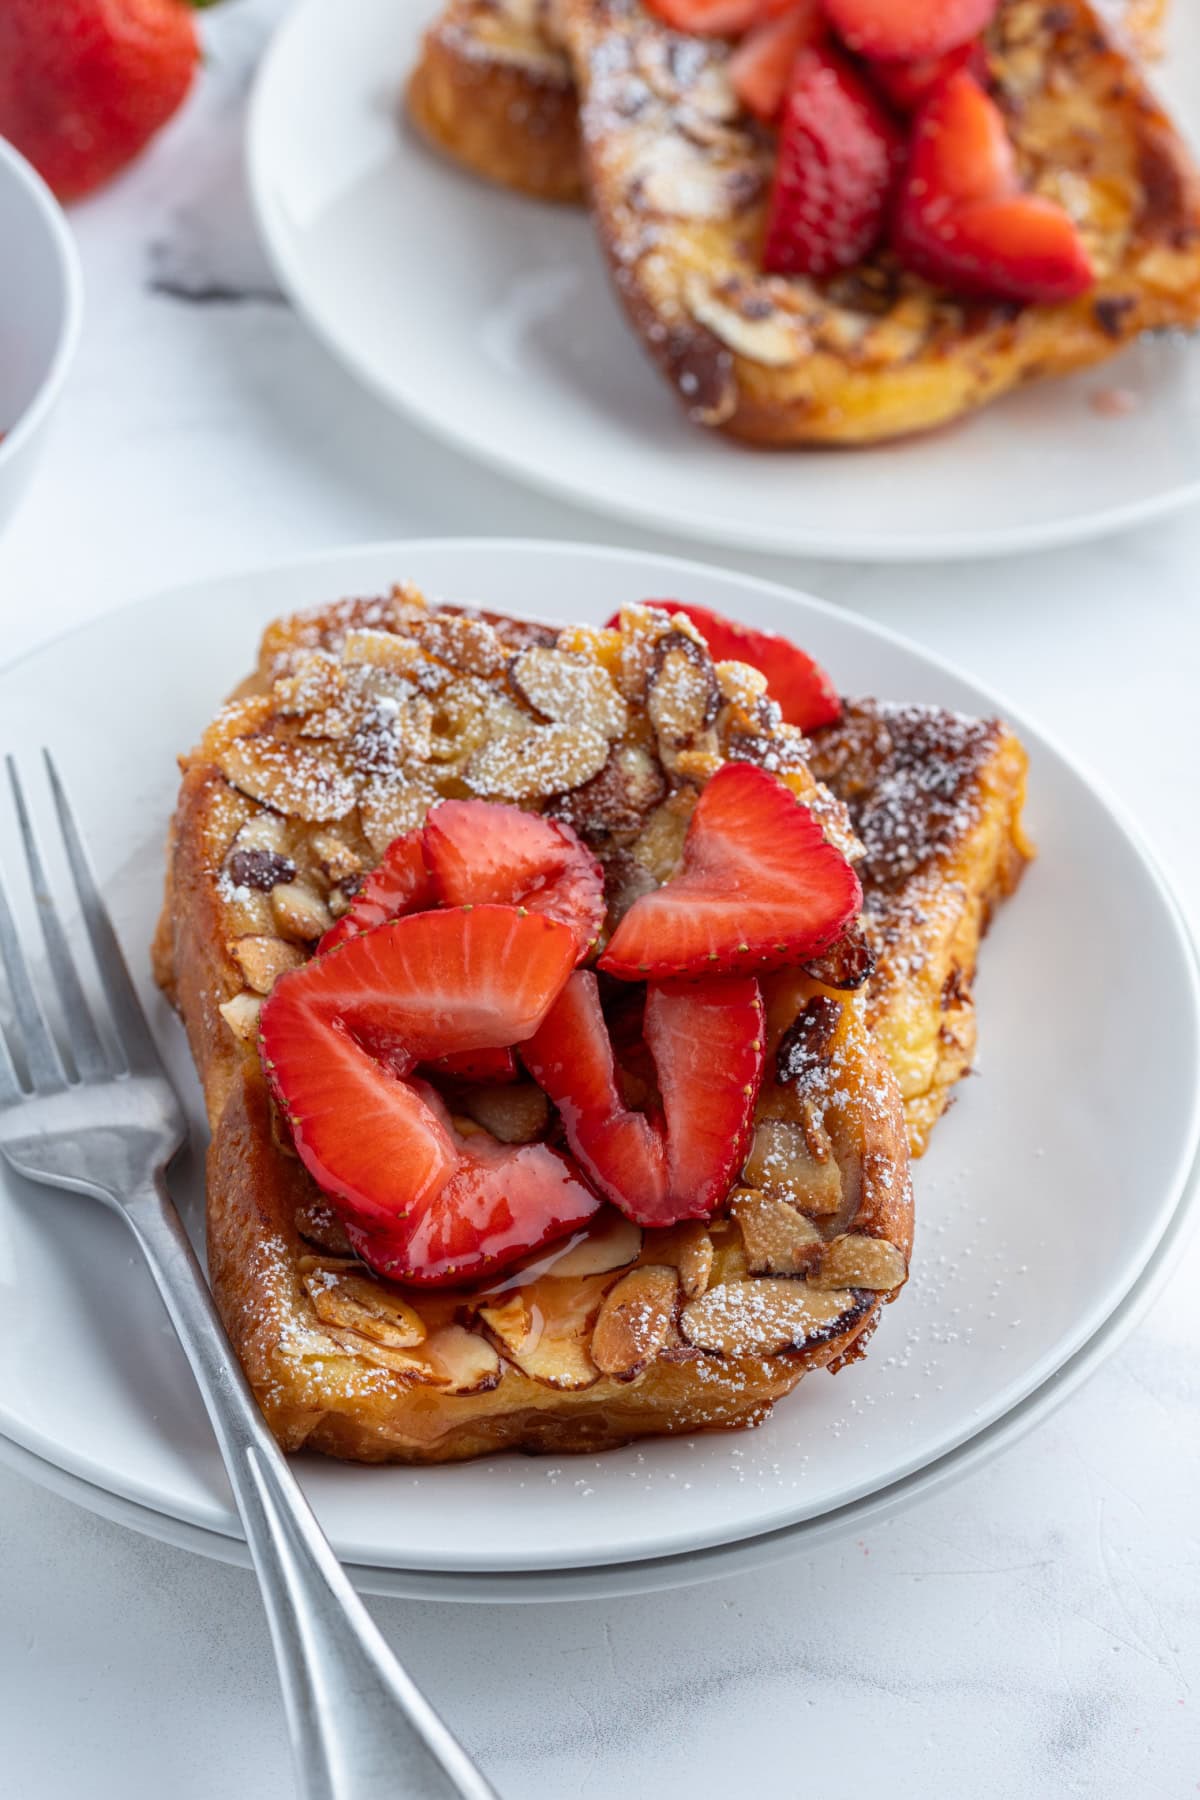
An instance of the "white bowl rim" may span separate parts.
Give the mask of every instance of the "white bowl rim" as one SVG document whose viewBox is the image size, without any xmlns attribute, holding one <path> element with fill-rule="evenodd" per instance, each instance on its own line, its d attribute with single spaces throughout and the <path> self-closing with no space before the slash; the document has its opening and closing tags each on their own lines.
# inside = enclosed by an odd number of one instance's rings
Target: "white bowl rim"
<svg viewBox="0 0 1200 1800">
<path fill-rule="evenodd" d="M 32 438 L 58 399 L 77 348 L 82 328 L 83 306 L 83 276 L 78 251 L 64 211 L 41 175 L 8 140 L 0 136 L 0 171 L 7 169 L 32 199 L 44 223 L 56 255 L 64 299 L 63 322 L 51 361 L 34 396 L 0 440 L 0 469 L 19 454 L 26 442 Z"/>
</svg>

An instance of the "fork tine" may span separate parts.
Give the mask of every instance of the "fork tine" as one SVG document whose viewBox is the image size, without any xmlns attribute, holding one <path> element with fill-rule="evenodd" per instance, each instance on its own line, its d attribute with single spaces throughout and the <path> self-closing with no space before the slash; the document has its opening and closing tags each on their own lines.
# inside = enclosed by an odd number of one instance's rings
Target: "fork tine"
<svg viewBox="0 0 1200 1800">
<path fill-rule="evenodd" d="M 70 1039 L 71 1054 L 79 1075 L 85 1079 L 101 1079 L 111 1074 L 108 1059 L 95 1027 L 54 902 L 31 823 L 15 761 L 10 754 L 6 760 L 11 789 L 50 966 L 59 994 Z"/>
<path fill-rule="evenodd" d="M 0 1029 L 0 1107 L 12 1105 L 24 1098 L 3 1033 Z"/>
<path fill-rule="evenodd" d="M 41 1092 L 60 1091 L 67 1085 L 63 1069 L 32 985 L 3 883 L 0 878 L 0 958 L 6 971 L 17 1023 L 34 1090 Z"/>
<path fill-rule="evenodd" d="M 131 1071 L 162 1071 L 162 1064 L 112 923 L 91 871 L 90 862 L 66 794 L 49 750 L 42 751 L 71 871 L 120 1044 Z"/>
</svg>

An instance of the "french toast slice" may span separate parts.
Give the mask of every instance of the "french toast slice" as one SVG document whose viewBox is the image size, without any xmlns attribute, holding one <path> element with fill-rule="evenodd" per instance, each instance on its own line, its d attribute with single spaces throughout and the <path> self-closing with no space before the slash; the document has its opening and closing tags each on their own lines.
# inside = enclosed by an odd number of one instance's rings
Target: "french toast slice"
<svg viewBox="0 0 1200 1800">
<path fill-rule="evenodd" d="M 751 442 L 776 446 L 877 441 L 930 428 L 971 411 L 1023 382 L 1066 373 L 1105 359 L 1144 330 L 1195 324 L 1200 315 L 1200 185 L 1183 143 L 1087 0 L 1003 0 L 986 38 L 991 84 L 1010 131 L 1026 188 L 1065 206 L 1080 231 L 1097 274 L 1095 288 L 1071 303 L 1018 306 L 962 301 L 907 272 L 885 251 L 843 275 L 823 281 L 762 274 L 760 258 L 773 165 L 773 150 L 740 111 L 728 77 L 729 46 L 722 41 L 679 37 L 632 0 L 565 0 L 565 35 L 578 83 L 585 177 L 595 222 L 628 320 L 693 420 Z"/>
<path fill-rule="evenodd" d="M 558 20 L 558 0 L 449 0 L 424 33 L 420 57 L 409 77 L 406 93 L 407 114 L 432 146 L 485 180 L 545 201 L 581 203 L 585 198 L 575 81 Z M 1148 57 L 1158 53 L 1166 0 L 1110 0 L 1097 9 L 1107 24 L 1124 32 L 1133 48 Z"/>
<path fill-rule="evenodd" d="M 867 992 L 867 1017 L 901 1088 L 911 1155 L 921 1156 L 956 1084 L 973 1066 L 977 1022 L 971 993 L 981 941 L 997 905 L 1014 891 L 1033 852 L 1021 826 L 1028 760 L 1018 739 L 1001 721 L 970 718 L 941 708 L 859 700 L 845 702 L 842 720 L 814 734 L 810 768 L 846 805 L 864 853 L 857 865 L 864 892 L 863 928 L 876 962 Z"/>
<path fill-rule="evenodd" d="M 385 847 L 442 795 L 485 791 L 566 817 L 604 861 L 612 914 L 672 871 L 695 793 L 728 752 L 770 764 L 811 807 L 832 839 L 858 856 L 852 814 L 871 824 L 862 782 L 895 777 L 905 733 L 861 743 L 846 720 L 817 751 L 849 796 L 844 803 L 815 783 L 805 759 L 810 747 L 763 702 L 763 679 L 737 663 L 712 666 L 687 621 L 628 608 L 619 632 L 564 631 L 427 607 L 411 591 L 283 620 L 265 634 L 259 667 L 187 761 L 170 847 L 166 903 L 154 951 L 157 976 L 182 1013 L 204 1085 L 212 1136 L 208 1170 L 208 1256 L 216 1302 L 279 1441 L 357 1460 L 445 1461 L 507 1448 L 584 1452 L 642 1435 L 752 1425 L 807 1372 L 860 1354 L 881 1308 L 903 1282 L 912 1240 L 911 1196 L 901 1096 L 867 1016 L 943 1021 L 945 985 L 921 987 L 910 1008 L 832 983 L 837 970 L 792 971 L 768 981 L 768 1048 L 777 1071 L 760 1098 L 753 1146 L 730 1217 L 645 1233 L 607 1208 L 563 1249 L 541 1254 L 524 1273 L 451 1294 L 396 1287 L 355 1262 L 340 1224 L 300 1162 L 270 1101 L 256 1049 L 258 1008 L 280 972 L 299 965 Z M 976 886 L 975 930 L 945 927 L 944 966 L 962 971 L 955 995 L 965 1017 L 983 899 L 1002 892 L 1001 864 L 1015 874 L 1024 759 L 997 726 L 963 744 L 954 812 L 919 840 Z M 592 661 L 615 677 L 629 712 L 629 729 L 614 743 L 593 722 L 548 720 L 521 685 L 529 652 Z M 529 1100 L 522 1083 L 509 1099 L 463 1092 L 455 1104 L 503 1132 L 496 1110 Z M 950 1065 L 939 1062 L 908 1083 L 925 1119 Z M 897 874 L 868 850 L 866 876 L 912 893 L 916 869 Z M 943 781 L 913 789 L 927 808 Z M 903 985 L 904 961 L 893 945 L 894 989 Z M 972 901 L 937 916 L 964 918 Z"/>
</svg>

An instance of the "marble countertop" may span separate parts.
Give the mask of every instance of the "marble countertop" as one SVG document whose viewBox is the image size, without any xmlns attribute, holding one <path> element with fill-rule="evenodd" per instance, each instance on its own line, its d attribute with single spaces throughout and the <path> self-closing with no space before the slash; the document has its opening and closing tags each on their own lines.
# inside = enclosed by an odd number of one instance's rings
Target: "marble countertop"
<svg viewBox="0 0 1200 1800">
<path fill-rule="evenodd" d="M 1181 1797 L 1200 1793 L 1200 1317 L 1200 1244 L 1195 1243 L 1149 1318 L 1080 1395 L 987 1469 L 880 1528 L 805 1553 L 762 1574 L 647 1598 L 511 1608 L 372 1601 L 383 1630 L 503 1793 L 543 1800 L 622 1793 L 676 1800 L 736 1793 L 804 1798 L 856 1787 L 904 1800 Z M 248 79 L 283 0 L 238 0 L 206 23 L 210 54 L 203 87 L 148 157 L 118 186 L 75 212 L 89 299 L 83 347 L 43 469 L 0 549 L 0 653 L 6 658 L 131 597 L 206 574 L 369 538 L 454 533 L 575 537 L 698 552 L 552 504 L 470 465 L 386 414 L 331 363 L 279 296 L 254 241 L 240 174 L 240 129 Z M 282 1719 L 264 1624 L 252 1576 L 129 1534 L 0 1471 L 0 1662 L 5 1714 L 3 1790 L 15 1800 L 205 1800 L 232 1792 L 279 1800 L 290 1793 Z M 1133 810 L 1197 917 L 1200 897 L 1194 738 L 1200 658 L 1200 510 L 1094 546 L 973 566 L 882 568 L 737 557 L 740 566 L 789 581 L 881 620 L 965 665 L 1040 719 Z"/>
</svg>

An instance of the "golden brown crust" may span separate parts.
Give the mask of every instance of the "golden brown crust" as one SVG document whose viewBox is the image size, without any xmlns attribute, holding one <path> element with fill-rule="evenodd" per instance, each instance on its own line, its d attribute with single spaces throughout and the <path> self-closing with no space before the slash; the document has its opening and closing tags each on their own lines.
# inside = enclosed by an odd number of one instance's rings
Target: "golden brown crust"
<svg viewBox="0 0 1200 1800">
<path fill-rule="evenodd" d="M 975 1060 L 976 1026 L 972 989 L 980 945 L 996 906 L 1014 891 L 1033 853 L 1022 826 L 1028 759 L 1016 736 L 999 721 L 972 719 L 931 707 L 893 705 L 871 700 L 847 703 L 841 722 L 816 734 L 811 761 L 814 772 L 845 801 L 865 852 L 859 868 L 865 895 L 864 926 L 877 963 L 868 991 L 868 1020 L 894 1071 L 904 1100 L 910 1151 L 920 1157 L 953 1089 Z"/>
<path fill-rule="evenodd" d="M 424 35 L 421 58 L 411 74 L 405 97 L 409 119 L 433 146 L 484 179 L 543 200 L 577 204 L 583 196 L 575 83 L 565 55 L 551 45 L 534 16 L 527 21 L 485 0 L 453 0 Z"/>
<path fill-rule="evenodd" d="M 1069 305 L 1016 307 L 959 304 L 881 257 L 845 278 L 821 284 L 760 274 L 760 256 L 772 162 L 771 148 L 730 102 L 725 44 L 676 39 L 632 0 L 568 0 L 565 31 L 580 87 L 585 170 L 595 221 L 630 323 L 695 420 L 757 444 L 862 443 L 927 429 L 984 404 L 1015 385 L 1099 362 L 1143 331 L 1200 319 L 1200 193 L 1187 148 L 1086 0 L 1006 0 L 988 36 L 990 71 L 1029 188 L 1069 206 L 1098 269 L 1095 290 Z"/>
<path fill-rule="evenodd" d="M 389 600 L 351 603 L 267 631 L 257 676 L 211 728 L 186 769 L 172 832 L 166 905 L 155 948 L 156 975 L 184 1014 L 213 1129 L 208 1167 L 208 1260 L 217 1306 L 279 1441 L 365 1461 L 445 1461 L 501 1449 L 584 1451 L 645 1435 L 751 1425 L 808 1370 L 851 1358 L 905 1278 L 912 1240 L 911 1192 L 899 1094 L 867 1025 L 864 997 L 838 995 L 804 974 L 774 979 L 769 990 L 771 1056 L 795 1020 L 815 1005 L 822 1019 L 821 1041 L 801 1074 L 767 1082 L 761 1108 L 781 1189 L 819 1208 L 814 1257 L 803 1278 L 782 1281 L 750 1268 L 736 1222 L 639 1234 L 635 1260 L 676 1295 L 651 1361 L 602 1375 L 588 1349 L 604 1301 L 630 1271 L 628 1254 L 584 1272 L 536 1268 L 498 1292 L 403 1293 L 352 1262 L 339 1229 L 275 1120 L 242 1008 L 254 1009 L 282 955 L 303 959 L 303 949 L 277 934 L 336 899 L 341 858 L 371 855 L 360 815 L 378 795 L 380 741 L 372 739 L 359 776 L 348 747 L 350 703 L 406 691 L 388 661 L 400 655 L 450 715 L 465 658 L 482 668 L 497 656 L 490 627 L 426 609 L 410 592 Z M 664 663 L 646 649 L 679 637 L 680 625 L 632 608 L 622 633 L 567 632 L 554 654 L 591 655 L 621 668 L 630 700 Z M 752 695 L 749 672 L 721 664 L 725 690 Z M 720 762 L 715 749 L 672 750 L 678 761 Z M 810 775 L 796 762 L 787 778 L 816 799 Z M 592 1254 L 610 1225 L 601 1221 L 579 1248 Z M 304 757 L 302 783 L 282 762 L 282 751 Z M 822 803 L 834 824 L 843 816 L 829 796 Z M 324 756 L 330 772 L 318 782 L 311 770 Z M 667 841 L 659 824 L 651 834 L 658 855 Z M 508 652 L 530 638 L 509 632 Z M 730 729 L 743 715 L 727 700 Z M 660 713 L 659 733 L 680 728 Z M 440 780 L 460 780 L 442 761 Z"/>
<path fill-rule="evenodd" d="M 570 0 L 549 38 L 540 15 L 477 0 L 455 0 L 445 35 L 435 26 L 437 81 L 445 102 L 434 138 L 456 155 L 455 139 L 471 140 L 466 160 L 476 171 L 534 193 L 544 191 L 537 136 L 524 131 L 523 119 L 537 117 L 535 72 L 564 35 L 581 88 L 584 177 L 616 287 L 632 327 L 695 421 L 759 446 L 858 445 L 932 428 L 985 404 L 1017 385 L 1102 362 L 1144 331 L 1195 324 L 1200 316 L 1200 205 L 1196 174 L 1184 143 L 1088 0 L 1005 0 L 991 36 L 992 75 L 1031 187 L 1068 205 L 1082 229 L 1101 276 L 1094 292 L 1067 306 L 1017 308 L 961 305 L 901 272 L 885 257 L 851 277 L 823 285 L 761 276 L 758 264 L 773 154 L 765 138 L 740 120 L 725 81 L 726 45 L 675 37 L 631 0 Z M 562 198 L 580 185 L 564 107 L 556 120 L 553 177 Z M 493 55 L 488 38 L 500 32 L 507 44 L 503 60 Z"/>
</svg>

